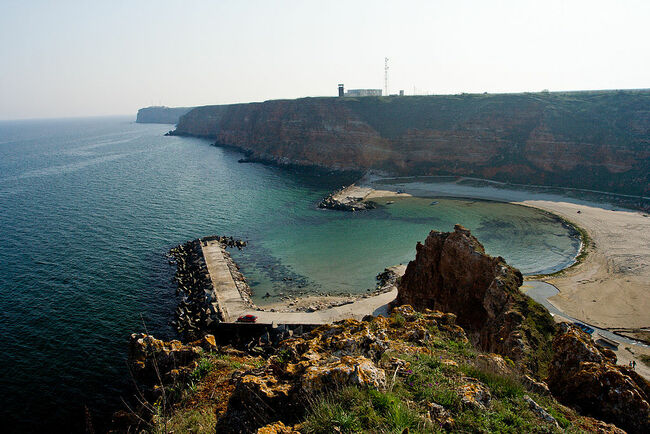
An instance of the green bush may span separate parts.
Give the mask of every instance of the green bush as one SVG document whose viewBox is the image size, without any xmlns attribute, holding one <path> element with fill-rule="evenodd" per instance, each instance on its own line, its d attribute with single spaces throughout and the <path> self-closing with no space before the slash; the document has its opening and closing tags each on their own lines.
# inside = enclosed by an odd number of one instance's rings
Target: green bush
<svg viewBox="0 0 650 434">
<path fill-rule="evenodd" d="M 394 314 L 391 318 L 391 325 L 392 327 L 397 328 L 403 327 L 406 321 L 404 317 L 400 314 Z"/>
<path fill-rule="evenodd" d="M 464 365 L 460 368 L 467 376 L 475 378 L 487 385 L 490 389 L 493 395 L 498 398 L 503 398 L 520 397 L 524 395 L 524 389 L 517 377 L 497 374 L 489 371 L 485 371 L 471 365 Z"/>
</svg>

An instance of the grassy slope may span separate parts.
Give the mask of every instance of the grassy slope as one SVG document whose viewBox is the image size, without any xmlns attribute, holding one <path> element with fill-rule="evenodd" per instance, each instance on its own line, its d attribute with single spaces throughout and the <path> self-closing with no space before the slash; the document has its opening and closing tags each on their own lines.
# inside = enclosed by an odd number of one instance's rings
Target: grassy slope
<svg viewBox="0 0 650 434">
<path fill-rule="evenodd" d="M 467 121 L 492 112 L 503 114 L 515 114 L 527 111 L 533 114 L 541 113 L 554 134 L 569 140 L 597 144 L 620 145 L 640 147 L 647 145 L 648 137 L 630 130 L 626 120 L 632 119 L 632 112 L 647 112 L 650 108 L 650 90 L 633 91 L 610 91 L 503 94 L 471 94 L 427 96 L 347 98 L 343 101 L 384 137 L 397 138 L 405 133 L 409 128 L 426 129 L 453 129 Z M 536 122 L 529 122 L 512 135 L 513 140 L 525 140 Z"/>
<path fill-rule="evenodd" d="M 572 410 L 556 402 L 552 397 L 539 395 L 526 390 L 515 371 L 502 375 L 478 367 L 475 361 L 479 353 L 471 345 L 433 326 L 430 331 L 432 336 L 424 352 L 388 350 L 379 363 L 397 359 L 402 360 L 404 368 L 394 372 L 387 372 L 388 385 L 382 390 L 351 386 L 344 387 L 313 398 L 302 421 L 296 428 L 305 433 L 402 432 L 407 428 L 412 432 L 520 432 L 561 432 L 552 424 L 541 420 L 530 408 L 523 396 L 528 395 L 554 417 L 564 432 L 581 432 L 592 429 L 593 420 L 581 417 Z M 218 354 L 206 354 L 186 385 L 176 386 L 176 403 L 168 413 L 156 415 L 154 426 L 150 427 L 150 432 L 213 432 L 217 417 L 226 410 L 228 398 L 233 387 L 229 380 L 236 370 L 245 371 L 266 363 L 261 358 Z M 490 390 L 492 397 L 489 409 L 481 410 L 462 403 L 458 388 L 467 382 L 467 376 L 478 380 Z M 454 420 L 452 427 L 433 423 L 426 417 L 431 408 L 429 403 L 441 404 Z M 404 317 L 393 315 L 392 327 L 399 329 L 405 326 Z M 513 369 L 515 364 L 506 359 Z"/>
</svg>

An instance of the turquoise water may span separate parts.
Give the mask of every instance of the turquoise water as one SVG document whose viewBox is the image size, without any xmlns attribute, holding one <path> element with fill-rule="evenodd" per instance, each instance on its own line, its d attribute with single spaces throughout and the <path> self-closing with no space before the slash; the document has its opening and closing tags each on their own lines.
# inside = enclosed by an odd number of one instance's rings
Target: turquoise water
<svg viewBox="0 0 650 434">
<path fill-rule="evenodd" d="M 136 124 L 129 117 L 67 120 L 0 122 L 0 344 L 3 350 L 0 366 L 3 420 L 16 431 L 82 429 L 86 405 L 96 421 L 120 405 L 120 396 L 131 394 L 125 362 L 129 334 L 145 329 L 165 339 L 174 336 L 169 323 L 176 301 L 171 280 L 174 271 L 163 256 L 172 245 L 207 234 L 227 234 L 250 240 L 250 248 L 234 253 L 260 299 L 261 295 L 295 292 L 363 292 L 374 285 L 374 276 L 386 266 L 413 259 L 415 241 L 424 239 L 430 229 L 451 230 L 455 222 L 473 229 L 491 254 L 500 254 L 524 272 L 551 271 L 568 263 L 578 248 L 565 227 L 541 212 L 513 205 L 443 199 L 433 206 L 430 199 L 404 199 L 367 213 L 342 213 L 316 209 L 315 204 L 326 193 L 351 179 L 286 171 L 257 164 L 237 164 L 240 154 L 211 146 L 206 140 L 162 136 L 171 126 Z"/>
<path fill-rule="evenodd" d="M 256 302 L 264 304 L 264 294 L 299 294 L 303 291 L 334 293 L 359 293 L 374 288 L 376 275 L 385 267 L 407 262 L 414 258 L 416 241 L 423 241 L 431 229 L 451 231 L 455 223 L 460 223 L 472 230 L 485 246 L 488 253 L 502 256 L 526 274 L 553 272 L 570 264 L 578 248 L 577 240 L 569 235 L 568 231 L 554 216 L 526 207 L 494 202 L 437 198 L 388 198 L 377 200 L 381 207 L 370 212 L 348 213 L 319 210 L 307 205 L 270 218 L 269 223 L 244 251 L 233 253 L 254 290 Z M 292 282 L 283 281 L 282 276 L 292 275 Z"/>
</svg>

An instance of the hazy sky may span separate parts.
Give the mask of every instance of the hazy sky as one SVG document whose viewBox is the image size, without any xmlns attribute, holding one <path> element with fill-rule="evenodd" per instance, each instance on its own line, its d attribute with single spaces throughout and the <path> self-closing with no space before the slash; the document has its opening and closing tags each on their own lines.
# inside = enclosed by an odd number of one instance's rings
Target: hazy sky
<svg viewBox="0 0 650 434">
<path fill-rule="evenodd" d="M 396 1 L 244 1 L 142 1 L 70 1 L 0 0 L 0 119 L 118 114 L 135 114 L 138 108 L 149 105 L 190 106 L 337 94 L 337 83 L 345 83 L 346 88 L 384 88 L 384 57 L 389 57 L 389 90 L 422 93 L 498 92 L 650 87 L 650 0 L 534 1 Z"/>
</svg>

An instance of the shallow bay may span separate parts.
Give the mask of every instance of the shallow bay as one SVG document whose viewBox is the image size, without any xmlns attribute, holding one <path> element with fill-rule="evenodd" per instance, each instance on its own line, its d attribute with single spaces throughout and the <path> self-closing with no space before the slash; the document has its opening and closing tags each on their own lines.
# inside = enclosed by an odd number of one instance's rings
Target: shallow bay
<svg viewBox="0 0 650 434">
<path fill-rule="evenodd" d="M 316 209 L 316 203 L 328 192 L 352 180 L 348 177 L 291 172 L 257 164 L 237 164 L 242 154 L 211 146 L 207 140 L 162 136 L 171 126 L 134 123 L 127 117 L 64 120 L 0 122 L 0 342 L 6 355 L 0 362 L 2 393 L 12 398 L 0 411 L 19 430 L 82 425 L 85 404 L 97 418 L 120 404 L 119 397 L 129 389 L 125 360 L 129 333 L 145 329 L 165 339 L 174 336 L 168 324 L 177 300 L 170 281 L 174 271 L 163 256 L 172 245 L 209 234 L 233 235 L 251 242 L 246 250 L 232 253 L 251 282 L 258 302 L 265 293 L 322 292 L 363 293 L 374 285 L 374 276 L 388 266 L 413 259 L 416 241 L 423 240 L 431 229 L 450 231 L 457 222 L 469 227 L 485 245 L 489 253 L 502 256 L 525 273 L 553 271 L 568 264 L 576 253 L 577 242 L 559 221 L 540 211 L 514 205 L 480 201 L 443 199 L 401 199 L 368 213 L 343 213 Z"/>
</svg>

